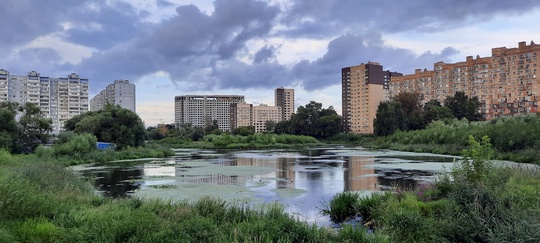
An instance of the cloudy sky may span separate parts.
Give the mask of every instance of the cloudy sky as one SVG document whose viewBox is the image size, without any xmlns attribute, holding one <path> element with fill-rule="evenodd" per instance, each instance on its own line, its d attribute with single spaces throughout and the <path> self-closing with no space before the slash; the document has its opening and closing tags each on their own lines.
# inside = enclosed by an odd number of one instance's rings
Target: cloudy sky
<svg viewBox="0 0 540 243">
<path fill-rule="evenodd" d="M 12 74 L 25 74 L 34 69 L 45 76 L 64 77 L 73 72 L 90 79 L 90 98 L 116 79 L 126 79 L 135 84 L 137 89 L 137 112 L 148 126 L 163 122 L 171 124 L 174 120 L 174 96 L 192 94 L 244 94 L 247 102 L 255 104 L 263 103 L 273 105 L 273 94 L 275 87 L 295 88 L 297 107 L 313 100 L 341 111 L 341 68 L 371 61 L 379 62 L 387 69 L 408 74 L 419 68 L 433 69 L 433 63 L 438 61 L 453 62 L 464 61 L 466 56 L 489 56 L 493 47 L 516 47 L 518 42 L 523 41 L 540 43 L 540 0 L 413 0 L 407 1 L 347 0 L 122 0 L 2 0 L 0 11 L 0 45 L 1 51 L 0 68 L 8 70 Z"/>
</svg>

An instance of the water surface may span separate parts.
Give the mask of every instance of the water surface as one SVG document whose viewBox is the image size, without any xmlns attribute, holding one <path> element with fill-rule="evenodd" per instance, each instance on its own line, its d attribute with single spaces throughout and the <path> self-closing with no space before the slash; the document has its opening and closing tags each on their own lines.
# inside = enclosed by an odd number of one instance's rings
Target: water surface
<svg viewBox="0 0 540 243">
<path fill-rule="evenodd" d="M 175 201 L 182 200 L 195 200 L 204 196 L 218 197 L 232 202 L 245 203 L 252 205 L 278 203 L 282 204 L 287 212 L 304 221 L 321 225 L 329 225 L 329 218 L 319 215 L 319 209 L 337 193 L 345 191 L 358 191 L 365 194 L 397 187 L 412 188 L 424 181 L 432 181 L 439 172 L 450 168 L 456 157 L 422 153 L 401 152 L 382 150 L 371 150 L 360 148 L 328 147 L 305 150 L 277 150 L 223 151 L 188 149 L 176 149 L 176 155 L 166 159 L 158 159 L 118 162 L 103 164 L 97 164 L 76 168 L 84 175 L 94 179 L 97 190 L 106 196 L 115 197 L 137 196 L 144 198 L 158 198 Z"/>
</svg>

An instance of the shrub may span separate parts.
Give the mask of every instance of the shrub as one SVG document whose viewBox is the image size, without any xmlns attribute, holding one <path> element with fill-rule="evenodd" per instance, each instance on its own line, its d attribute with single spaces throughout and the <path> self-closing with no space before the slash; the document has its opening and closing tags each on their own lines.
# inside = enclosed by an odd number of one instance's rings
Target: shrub
<svg viewBox="0 0 540 243">
<path fill-rule="evenodd" d="M 356 208 L 359 200 L 359 194 L 352 192 L 342 192 L 344 193 L 339 193 L 334 196 L 328 203 L 322 202 L 323 208 L 319 211 L 324 215 L 329 215 L 331 220 L 336 223 L 340 223 L 348 219 L 357 215 L 358 213 Z"/>
</svg>

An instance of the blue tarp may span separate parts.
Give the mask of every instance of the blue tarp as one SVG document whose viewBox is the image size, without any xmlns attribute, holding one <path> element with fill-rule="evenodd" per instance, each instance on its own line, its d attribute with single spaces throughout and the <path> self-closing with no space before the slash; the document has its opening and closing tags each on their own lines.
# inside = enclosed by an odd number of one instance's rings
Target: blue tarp
<svg viewBox="0 0 540 243">
<path fill-rule="evenodd" d="M 99 150 L 104 150 L 108 148 L 114 148 L 115 146 L 115 144 L 111 143 L 101 142 L 97 142 L 97 144 L 96 145 Z"/>
</svg>

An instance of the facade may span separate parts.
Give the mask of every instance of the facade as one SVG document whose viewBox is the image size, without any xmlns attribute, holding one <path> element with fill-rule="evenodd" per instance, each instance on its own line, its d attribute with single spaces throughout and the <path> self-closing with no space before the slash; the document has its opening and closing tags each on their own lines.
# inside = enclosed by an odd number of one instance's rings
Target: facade
<svg viewBox="0 0 540 243">
<path fill-rule="evenodd" d="M 281 107 L 282 115 L 282 120 L 290 120 L 291 117 L 294 112 L 295 107 L 294 98 L 294 89 L 286 89 L 282 87 L 275 89 L 275 106 Z"/>
<path fill-rule="evenodd" d="M 253 120 L 252 124 L 255 129 L 255 133 L 258 133 L 266 131 L 266 121 L 272 121 L 276 123 L 282 121 L 283 112 L 281 107 L 277 106 L 270 106 L 262 104 L 261 105 L 252 107 L 252 114 Z"/>
<path fill-rule="evenodd" d="M 134 84 L 130 84 L 128 80 L 115 80 L 114 83 L 110 84 L 103 90 L 93 98 L 91 99 L 90 104 L 90 111 L 97 111 L 103 109 L 107 103 L 118 105 L 123 108 L 136 112 L 136 103 L 135 86 Z"/>
<path fill-rule="evenodd" d="M 73 73 L 64 78 L 53 78 L 42 76 L 33 70 L 26 75 L 10 75 L 8 71 L 0 69 L 0 102 L 7 101 L 16 102 L 22 105 L 29 103 L 36 104 L 41 110 L 45 117 L 52 119 L 52 134 L 57 134 L 63 131 L 65 121 L 77 115 L 87 112 L 89 107 L 88 100 L 88 79 L 80 78 L 77 74 Z"/>
<path fill-rule="evenodd" d="M 203 127 L 216 119 L 220 130 L 225 131 L 231 131 L 231 117 L 230 113 L 232 104 L 240 103 L 244 103 L 244 96 L 236 95 L 187 95 L 183 96 L 175 96 L 175 126 L 178 127 L 182 124 L 191 124 L 192 126 Z"/>
<path fill-rule="evenodd" d="M 373 123 L 379 103 L 388 99 L 388 85 L 391 78 L 395 76 L 402 76 L 401 73 L 387 71 L 383 71 L 383 67 L 379 63 L 373 62 L 369 62 L 365 64 L 354 66 L 342 68 L 342 126 L 345 132 L 349 132 L 357 134 L 370 134 L 374 132 Z"/>
<path fill-rule="evenodd" d="M 517 48 L 509 48 L 503 47 L 493 48 L 491 57 L 467 57 L 464 62 L 450 63 L 436 62 L 433 70 L 416 70 L 414 74 L 407 75 L 400 77 L 392 77 L 389 88 L 389 95 L 393 96 L 401 92 L 408 92 L 417 91 L 423 94 L 425 102 L 433 99 L 438 100 L 442 103 L 447 96 L 452 96 L 458 91 L 463 92 L 470 97 L 477 96 L 482 105 L 480 111 L 487 120 L 497 117 L 519 115 L 539 112 L 538 103 L 540 92 L 540 81 L 538 76 L 540 45 L 531 42 L 529 46 L 524 42 L 520 42 Z"/>
<path fill-rule="evenodd" d="M 252 104 L 240 103 L 234 103 L 236 104 L 231 104 L 230 109 L 230 113 L 231 131 L 234 131 L 236 128 L 244 126 L 248 126 L 252 125 L 253 121 L 252 112 L 253 105 Z"/>
</svg>

